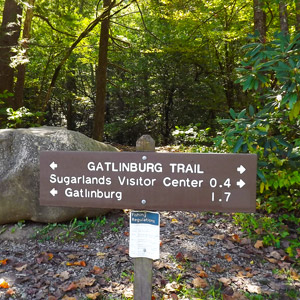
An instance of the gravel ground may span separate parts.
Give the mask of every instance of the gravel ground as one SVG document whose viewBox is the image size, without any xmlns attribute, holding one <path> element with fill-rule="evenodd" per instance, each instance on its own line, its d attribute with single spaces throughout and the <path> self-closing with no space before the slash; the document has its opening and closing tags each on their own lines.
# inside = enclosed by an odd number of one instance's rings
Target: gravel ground
<svg viewBox="0 0 300 300">
<path fill-rule="evenodd" d="M 107 221 L 104 227 L 91 229 L 80 239 L 75 238 L 70 232 L 58 227 L 51 232 L 33 237 L 38 231 L 45 230 L 46 224 L 26 223 L 0 227 L 0 299 L 52 300 L 107 299 L 131 299 L 133 294 L 133 259 L 128 256 L 129 238 L 129 229 L 128 212 L 116 211 L 106 216 Z M 300 290 L 299 273 L 294 264 L 281 249 L 265 248 L 246 238 L 233 224 L 231 215 L 187 212 L 161 212 L 161 253 L 160 259 L 153 262 L 153 299 L 201 299 L 183 295 L 185 289 L 202 289 L 206 291 L 212 288 L 220 289 L 224 299 L 245 299 L 245 293 L 260 296 L 252 299 L 300 299 L 296 294 Z"/>
</svg>

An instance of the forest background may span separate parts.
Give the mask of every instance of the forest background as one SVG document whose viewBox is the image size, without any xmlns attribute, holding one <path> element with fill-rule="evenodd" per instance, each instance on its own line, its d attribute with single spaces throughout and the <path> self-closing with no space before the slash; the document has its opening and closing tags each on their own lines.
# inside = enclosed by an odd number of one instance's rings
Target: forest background
<svg viewBox="0 0 300 300">
<path fill-rule="evenodd" d="M 300 129 L 300 0 L 213 0 L 209 1 L 189 0 L 105 0 L 101 1 L 81 0 L 27 0 L 0 0 L 0 128 L 13 128 L 43 125 L 65 126 L 69 129 L 79 131 L 97 140 L 113 143 L 132 145 L 141 134 L 150 133 L 159 145 L 178 144 L 181 151 L 206 152 L 248 152 L 257 154 L 259 162 L 257 193 L 257 207 L 259 214 L 253 215 L 236 214 L 235 219 L 251 237 L 262 240 L 265 245 L 283 246 L 288 255 L 297 261 L 300 256 L 299 228 L 300 212 Z"/>
</svg>

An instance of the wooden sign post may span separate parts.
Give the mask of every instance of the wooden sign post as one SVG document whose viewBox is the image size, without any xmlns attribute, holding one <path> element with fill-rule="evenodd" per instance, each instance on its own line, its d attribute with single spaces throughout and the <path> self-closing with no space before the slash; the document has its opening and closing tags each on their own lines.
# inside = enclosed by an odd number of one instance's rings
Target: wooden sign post
<svg viewBox="0 0 300 300">
<path fill-rule="evenodd" d="M 152 263 L 153 263 L 152 259 L 146 258 L 140 257 L 142 258 L 134 258 L 134 300 L 151 300 L 152 294 Z M 144 135 L 136 141 L 136 152 L 155 152 L 155 141 L 148 135 Z"/>
<path fill-rule="evenodd" d="M 198 211 L 221 212 L 255 212 L 256 206 L 256 182 L 257 156 L 252 154 L 200 153 L 155 153 L 155 141 L 148 135 L 144 135 L 136 142 L 136 152 L 117 152 L 41 151 L 40 156 L 40 204 L 46 206 L 87 207 L 118 209 L 131 209 L 138 210 L 136 217 L 142 212 L 146 215 L 151 215 L 150 211 Z M 150 247 L 142 249 L 147 255 L 140 252 L 131 256 L 134 260 L 134 300 L 151 300 L 152 294 L 152 259 L 159 257 L 159 248 Z M 158 226 L 150 229 L 154 242 L 159 236 L 159 232 L 151 229 L 159 228 L 159 223 L 157 218 L 152 225 Z M 140 221 L 144 222 L 142 232 L 149 229 L 147 222 L 152 223 L 153 219 L 146 217 Z M 153 249 L 153 256 L 148 255 Z M 140 247 L 131 248 L 140 250 Z M 137 222 L 137 217 L 132 221 Z M 156 241 L 151 244 L 156 245 Z"/>
</svg>

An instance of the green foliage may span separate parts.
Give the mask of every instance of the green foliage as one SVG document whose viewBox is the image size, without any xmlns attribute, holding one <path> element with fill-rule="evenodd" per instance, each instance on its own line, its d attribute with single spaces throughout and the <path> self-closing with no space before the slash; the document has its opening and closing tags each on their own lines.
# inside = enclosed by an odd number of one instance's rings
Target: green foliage
<svg viewBox="0 0 300 300">
<path fill-rule="evenodd" d="M 7 108 L 6 112 L 7 114 L 7 121 L 8 119 L 7 127 L 10 128 L 22 128 L 35 127 L 39 126 L 38 121 L 38 120 L 43 114 L 39 112 L 32 113 L 25 107 L 21 107 L 15 111 L 11 108 Z"/>
<path fill-rule="evenodd" d="M 14 95 L 6 90 L 2 93 L 0 93 L 0 105 L 6 104 L 5 103 L 3 100 L 4 99 L 6 99 L 13 96 Z"/>
<path fill-rule="evenodd" d="M 300 112 L 300 33 L 293 37 L 281 33 L 277 35 L 275 39 L 269 43 L 264 44 L 260 43 L 252 43 L 243 47 L 248 51 L 245 56 L 246 60 L 242 62 L 242 67 L 237 69 L 241 75 L 237 82 L 241 83 L 244 91 L 249 90 L 254 90 L 264 94 L 267 101 L 273 100 L 272 105 L 280 109 L 289 108 L 289 118 L 292 119 L 296 118 Z"/>
<path fill-rule="evenodd" d="M 192 125 L 194 124 L 190 124 L 189 126 L 175 126 L 175 130 L 172 133 L 173 136 L 175 141 L 175 144 L 192 145 L 211 145 L 212 141 L 210 136 L 211 128 L 201 129 L 201 124 L 197 123 L 199 124 Z"/>
<path fill-rule="evenodd" d="M 270 215 L 266 216 L 255 214 L 247 214 L 239 213 L 234 215 L 234 219 L 237 224 L 241 226 L 243 231 L 247 232 L 248 236 L 255 241 L 256 240 L 262 240 L 265 246 L 275 245 L 278 248 L 282 247 L 282 240 L 288 243 L 288 247 L 285 249 L 289 256 L 296 257 L 297 253 L 296 249 L 299 249 L 300 243 L 298 239 L 293 238 L 293 235 L 300 235 L 300 218 L 292 214 Z"/>
<path fill-rule="evenodd" d="M 11 229 L 11 233 L 16 233 L 14 232 L 18 229 L 23 229 L 21 228 L 25 227 L 25 221 L 23 220 L 19 220 L 21 221 L 18 221 L 16 225 Z"/>
<path fill-rule="evenodd" d="M 89 232 L 94 229 L 100 228 L 106 225 L 107 221 L 105 216 L 101 218 L 99 216 L 95 219 L 89 219 L 87 216 L 85 220 L 79 220 L 76 218 L 72 219 L 69 224 L 59 223 L 50 223 L 34 233 L 33 238 L 37 239 L 41 241 L 54 239 L 56 241 L 62 241 L 71 240 L 75 239 L 82 238 Z M 97 233 L 98 237 L 99 235 L 98 231 Z"/>
<path fill-rule="evenodd" d="M 289 240 L 289 246 L 286 250 L 290 256 L 296 256 L 296 250 L 299 246 L 299 241 L 289 237 L 294 235 L 299 236 L 300 212 L 300 175 L 299 171 L 300 163 L 299 133 L 300 119 L 298 105 L 300 105 L 299 92 L 300 77 L 298 71 L 300 64 L 299 50 L 300 46 L 300 34 L 293 38 L 288 36 L 278 35 L 276 39 L 268 44 L 252 43 L 245 47 L 248 51 L 246 55 L 246 61 L 242 63 L 244 67 L 237 69 L 242 73 L 238 81 L 243 85 L 244 91 L 254 90 L 257 101 L 257 109 L 252 105 L 238 113 L 230 108 L 230 119 L 224 119 L 219 122 L 224 126 L 223 135 L 219 135 L 215 140 L 217 146 L 225 146 L 229 152 L 240 153 L 252 153 L 258 155 L 258 172 L 257 207 L 261 212 L 268 213 L 268 216 L 245 215 L 241 214 L 236 215 L 236 220 L 249 235 L 256 239 L 262 239 L 265 245 L 274 245 L 279 247 L 282 240 Z"/>
<path fill-rule="evenodd" d="M 258 191 L 259 197 L 259 208 L 271 213 L 282 211 L 288 211 L 299 210 L 300 204 L 298 200 L 299 196 L 300 176 L 298 169 L 300 165 L 300 152 L 294 138 L 299 136 L 297 129 L 300 119 L 289 120 L 285 111 L 273 110 L 269 107 L 256 113 L 255 114 L 254 109 L 251 105 L 248 112 L 245 110 L 237 114 L 232 108 L 229 112 L 232 118 L 219 121 L 226 126 L 223 136 L 218 136 L 215 140 L 217 146 L 226 143 L 229 152 L 253 153 L 258 155 L 258 167 L 259 187 Z"/>
</svg>

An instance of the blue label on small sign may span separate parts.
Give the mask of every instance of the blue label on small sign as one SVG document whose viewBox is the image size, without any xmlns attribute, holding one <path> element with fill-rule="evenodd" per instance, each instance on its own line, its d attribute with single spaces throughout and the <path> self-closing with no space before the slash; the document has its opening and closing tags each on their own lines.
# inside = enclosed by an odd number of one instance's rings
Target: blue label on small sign
<svg viewBox="0 0 300 300">
<path fill-rule="evenodd" d="M 159 226 L 159 215 L 158 213 L 146 212 L 131 212 L 131 223 L 134 224 L 146 224 Z"/>
</svg>

